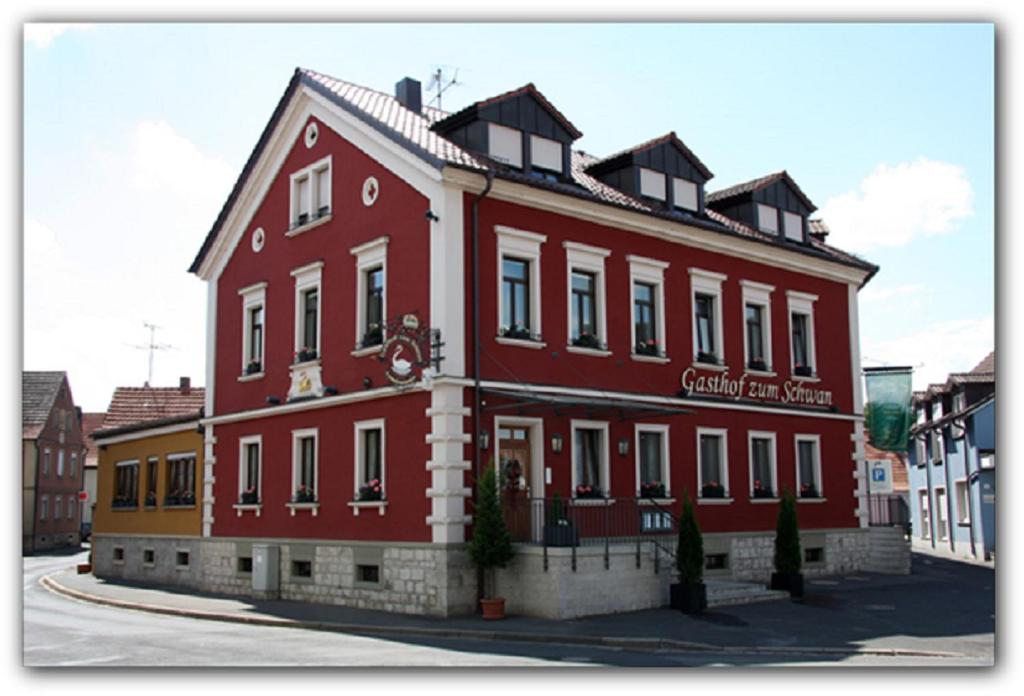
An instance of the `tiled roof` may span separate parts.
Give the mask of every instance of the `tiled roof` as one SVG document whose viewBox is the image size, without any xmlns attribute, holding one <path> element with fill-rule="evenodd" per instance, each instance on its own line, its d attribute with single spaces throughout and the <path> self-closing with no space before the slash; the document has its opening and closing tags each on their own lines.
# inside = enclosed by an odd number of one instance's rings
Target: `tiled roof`
<svg viewBox="0 0 1024 696">
<path fill-rule="evenodd" d="M 82 422 L 82 433 L 87 447 L 87 451 L 84 463 L 85 467 L 95 467 L 98 463 L 98 453 L 96 443 L 90 438 L 91 434 L 101 428 L 106 417 L 106 413 L 83 413 Z"/>
<path fill-rule="evenodd" d="M 23 437 L 34 438 L 46 423 L 60 389 L 66 377 L 66 373 L 62 371 L 31 372 L 25 371 L 22 375 L 22 409 Z"/>
<path fill-rule="evenodd" d="M 825 222 L 819 218 L 815 218 L 813 219 L 808 219 L 808 226 L 810 234 L 814 235 L 815 234 L 825 236 L 830 235 L 830 230 Z"/>
<path fill-rule="evenodd" d="M 200 387 L 181 388 L 177 387 L 157 388 L 146 386 L 142 387 L 120 387 L 116 388 L 101 427 L 103 431 L 135 424 L 193 415 L 197 417 L 204 403 L 205 389 Z"/>
<path fill-rule="evenodd" d="M 713 174 L 695 154 L 678 137 L 676 133 L 673 131 L 666 134 L 600 159 L 591 164 L 588 168 L 598 168 L 603 164 L 614 160 L 625 155 L 646 150 L 670 141 L 684 154 L 706 179 L 713 178 Z"/>
<path fill-rule="evenodd" d="M 970 371 L 973 373 L 990 373 L 994 374 L 995 370 L 995 362 L 994 351 L 992 351 L 977 365 Z"/>
<path fill-rule="evenodd" d="M 666 220 L 694 225 L 722 233 L 735 234 L 769 244 L 782 245 L 793 251 L 830 260 L 869 271 L 869 278 L 877 271 L 877 267 L 857 257 L 813 239 L 809 245 L 786 242 L 773 235 L 766 235 L 710 210 L 702 217 L 653 207 L 599 181 L 585 172 L 600 159 L 581 151 L 573 151 L 571 159 L 571 182 L 552 182 L 527 175 L 492 161 L 483 154 L 469 152 L 431 129 L 438 121 L 456 116 L 427 106 L 419 114 L 406 108 L 392 95 L 350 83 L 310 70 L 299 68 L 295 73 L 189 270 L 197 272 L 274 129 L 294 91 L 303 85 L 317 92 L 339 107 L 363 121 L 413 154 L 439 169 L 449 165 L 481 172 L 491 170 L 496 177 L 601 203 L 634 210 Z M 531 84 L 467 107 L 472 108 L 529 90 L 564 119 Z M 802 197 L 802 193 L 784 171 L 746 184 L 759 187 L 784 176 Z"/>
<path fill-rule="evenodd" d="M 714 192 L 708 193 L 706 199 L 708 204 L 725 200 L 750 193 L 759 190 L 780 180 L 785 180 L 805 205 L 813 211 L 816 207 L 784 169 L 782 171 L 760 177 Z"/>
<path fill-rule="evenodd" d="M 907 468 L 903 458 L 898 453 L 881 450 L 875 447 L 866 441 L 864 445 L 865 449 L 865 458 L 871 460 L 884 459 L 890 462 L 892 470 L 893 487 L 894 491 L 905 491 L 909 490 L 909 485 Z M 869 433 L 865 430 L 865 438 L 871 437 Z"/>
<path fill-rule="evenodd" d="M 465 115 L 484 106 L 501 102 L 513 97 L 528 93 L 538 101 L 570 134 L 575 139 L 582 137 L 582 133 L 537 89 L 532 82 L 523 86 L 471 104 L 456 112 L 447 115 L 435 124 L 443 129 L 446 121 L 457 122 Z"/>
</svg>

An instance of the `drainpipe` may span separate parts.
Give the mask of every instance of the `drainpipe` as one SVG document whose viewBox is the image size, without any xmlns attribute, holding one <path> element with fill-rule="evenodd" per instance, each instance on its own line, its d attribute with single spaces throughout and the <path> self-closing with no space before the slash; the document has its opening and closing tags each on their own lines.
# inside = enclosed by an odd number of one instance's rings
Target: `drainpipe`
<svg viewBox="0 0 1024 696">
<path fill-rule="evenodd" d="M 966 416 L 963 423 L 964 439 L 964 458 L 966 485 L 967 490 L 966 493 L 969 517 L 968 518 L 968 525 L 971 553 L 972 557 L 977 558 L 975 537 L 972 480 L 971 463 L 971 449 Z"/>
<path fill-rule="evenodd" d="M 925 459 L 926 481 L 928 501 L 928 511 L 929 539 L 932 549 L 936 548 L 936 539 L 932 500 L 932 481 L 931 472 L 933 457 L 928 446 L 929 442 L 929 438 L 926 434 L 924 440 L 926 445 L 925 449 L 926 455 Z"/>
<path fill-rule="evenodd" d="M 35 442 L 35 459 L 34 494 L 32 529 L 32 534 L 30 542 L 30 552 L 34 554 L 36 541 L 37 527 L 37 523 L 39 515 L 39 507 L 40 497 L 39 493 L 40 479 L 41 453 L 40 440 L 37 438 Z"/>
</svg>

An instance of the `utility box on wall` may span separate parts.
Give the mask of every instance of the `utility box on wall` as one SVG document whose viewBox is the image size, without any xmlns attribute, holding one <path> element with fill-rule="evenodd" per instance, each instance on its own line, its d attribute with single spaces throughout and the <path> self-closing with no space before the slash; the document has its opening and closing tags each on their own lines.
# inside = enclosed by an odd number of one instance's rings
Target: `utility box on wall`
<svg viewBox="0 0 1024 696">
<path fill-rule="evenodd" d="M 262 598 L 275 598 L 279 592 L 279 547 L 265 544 L 252 544 L 252 587 L 254 594 Z"/>
</svg>

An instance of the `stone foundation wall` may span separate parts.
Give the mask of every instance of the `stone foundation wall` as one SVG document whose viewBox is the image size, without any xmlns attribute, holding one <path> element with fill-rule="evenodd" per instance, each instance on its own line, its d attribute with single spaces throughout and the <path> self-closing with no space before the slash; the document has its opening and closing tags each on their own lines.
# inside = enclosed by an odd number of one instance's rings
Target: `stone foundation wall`
<svg viewBox="0 0 1024 696">
<path fill-rule="evenodd" d="M 822 557 L 819 561 L 804 561 L 802 571 L 805 576 L 812 577 L 841 574 L 868 569 L 871 539 L 867 529 L 801 531 L 801 550 L 821 549 Z M 729 557 L 730 575 L 734 580 L 754 582 L 768 582 L 774 569 L 774 534 L 716 535 L 729 537 Z"/>
<path fill-rule="evenodd" d="M 138 581 L 156 584 L 181 586 L 204 590 L 202 582 L 202 540 L 194 537 L 148 537 L 105 535 L 94 535 L 92 542 L 92 558 L 93 572 L 97 577 Z M 115 549 L 122 549 L 121 561 L 115 558 Z M 178 563 L 185 558 L 178 555 L 187 553 L 187 564 Z M 146 551 L 152 552 L 152 562 L 146 560 Z"/>
</svg>

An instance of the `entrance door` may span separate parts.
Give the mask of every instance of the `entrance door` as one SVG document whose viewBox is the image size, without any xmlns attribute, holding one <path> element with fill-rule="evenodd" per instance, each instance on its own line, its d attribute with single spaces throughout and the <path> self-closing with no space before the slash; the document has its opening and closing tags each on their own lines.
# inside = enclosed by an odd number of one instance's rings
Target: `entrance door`
<svg viewBox="0 0 1024 696">
<path fill-rule="evenodd" d="M 531 462 L 530 428 L 523 426 L 510 426 L 498 428 L 498 475 L 502 491 L 502 499 L 505 522 L 514 541 L 529 541 L 531 537 L 531 490 L 530 486 Z"/>
</svg>

